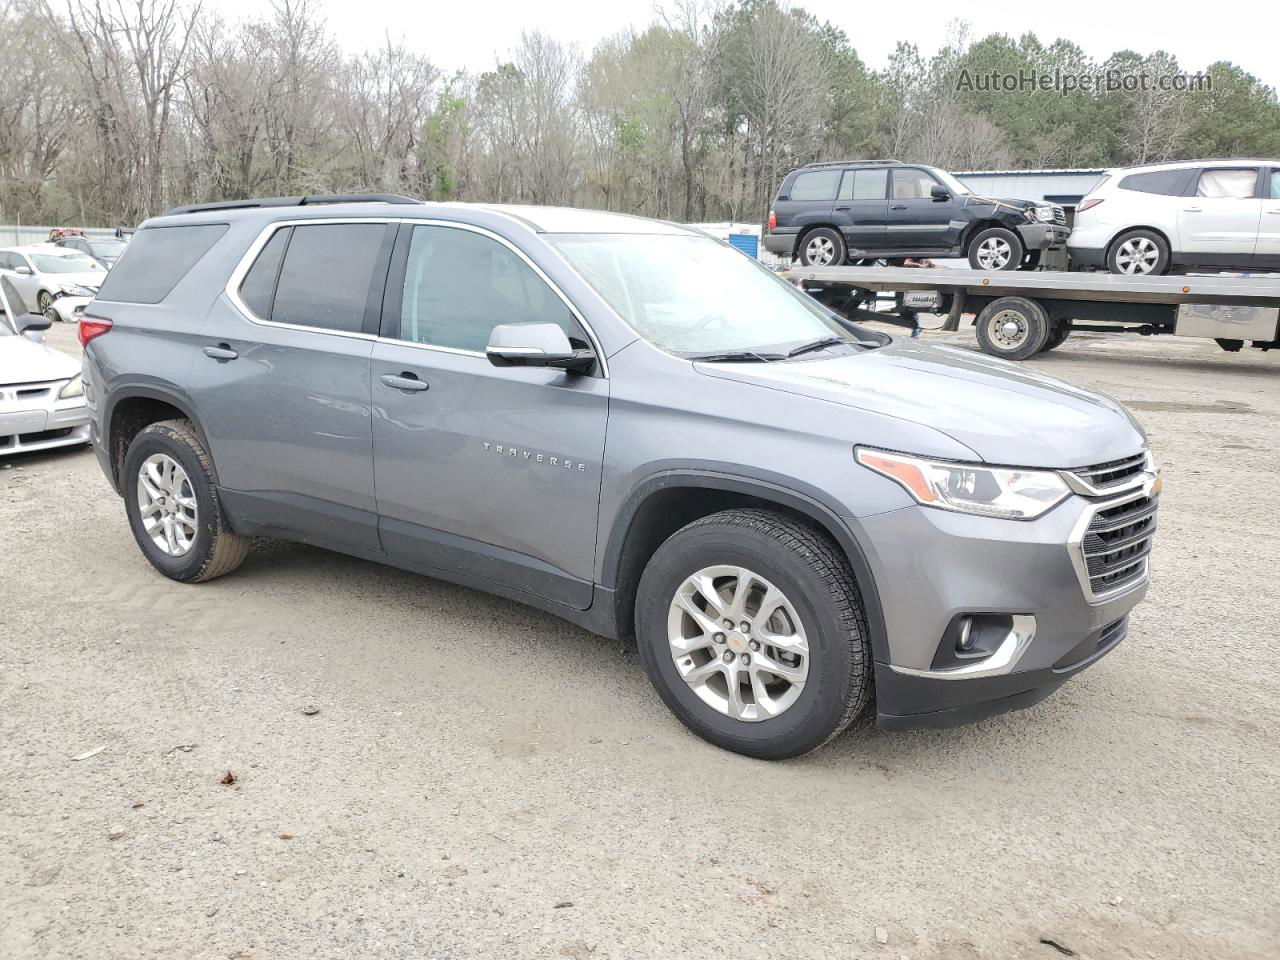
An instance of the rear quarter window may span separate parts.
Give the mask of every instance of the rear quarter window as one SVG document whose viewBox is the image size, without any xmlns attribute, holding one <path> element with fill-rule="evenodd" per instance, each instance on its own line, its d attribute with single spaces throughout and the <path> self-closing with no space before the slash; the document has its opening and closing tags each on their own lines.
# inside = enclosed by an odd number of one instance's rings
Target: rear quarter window
<svg viewBox="0 0 1280 960">
<path fill-rule="evenodd" d="M 148 227 L 137 231 L 124 254 L 108 274 L 98 294 L 99 299 L 116 302 L 159 303 L 228 230 L 228 223 Z"/>
<path fill-rule="evenodd" d="M 1196 171 L 1186 169 L 1155 171 L 1128 175 L 1120 180 L 1118 185 L 1120 189 L 1151 194 L 1170 196 L 1181 196 L 1185 194 L 1187 184 Z"/>
</svg>

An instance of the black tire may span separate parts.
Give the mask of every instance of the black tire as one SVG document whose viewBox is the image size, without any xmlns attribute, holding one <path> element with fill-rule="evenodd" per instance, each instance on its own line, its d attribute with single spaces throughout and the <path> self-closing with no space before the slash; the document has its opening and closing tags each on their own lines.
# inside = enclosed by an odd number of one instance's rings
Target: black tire
<svg viewBox="0 0 1280 960">
<path fill-rule="evenodd" d="M 39 313 L 44 314 L 51 307 L 53 298 L 49 292 L 44 290 L 40 290 L 37 295 L 37 307 Z"/>
<path fill-rule="evenodd" d="M 844 264 L 847 253 L 846 243 L 839 231 L 828 227 L 819 227 L 805 233 L 801 238 L 797 248 L 798 258 L 803 266 L 838 266 Z M 829 251 L 829 259 L 813 256 L 820 250 Z"/>
<path fill-rule="evenodd" d="M 644 570 L 636 596 L 636 625 L 639 650 L 648 675 L 667 706 L 695 734 L 724 749 L 762 759 L 784 759 L 806 753 L 833 739 L 858 717 L 871 698 L 873 663 L 861 598 L 846 558 L 825 534 L 803 522 L 764 509 L 735 509 L 707 516 L 682 528 L 660 546 Z M 776 586 L 793 606 L 804 629 L 809 651 L 808 675 L 796 700 L 778 715 L 757 722 L 735 719 L 704 702 L 682 678 L 672 658 L 667 629 L 668 613 L 676 592 L 687 578 L 702 568 L 723 564 L 742 566 Z"/>
<path fill-rule="evenodd" d="M 1133 229 L 1119 235 L 1108 249 L 1106 260 L 1107 269 L 1114 274 L 1141 276 L 1146 275 L 1162 275 L 1169 271 L 1170 251 L 1167 241 L 1159 234 L 1151 230 Z M 1154 262 L 1150 256 L 1151 252 L 1155 254 Z"/>
<path fill-rule="evenodd" d="M 208 454 L 189 420 L 176 419 L 152 423 L 139 432 L 130 445 L 124 462 L 121 485 L 131 530 L 142 552 L 157 570 L 172 579 L 184 582 L 200 582 L 222 576 L 235 570 L 248 554 L 252 540 L 232 532 L 219 501 Z M 165 454 L 177 462 L 186 474 L 197 504 L 196 532 L 189 550 L 181 556 L 171 556 L 159 548 L 144 530 L 137 490 L 139 473 L 145 460 L 155 454 Z"/>
<path fill-rule="evenodd" d="M 1067 339 L 1071 332 L 1072 328 L 1072 322 L 1068 319 L 1059 319 L 1054 322 L 1049 336 L 1046 341 L 1045 345 L 1041 348 L 1041 352 L 1046 352 L 1054 349 L 1059 346 Z"/>
<path fill-rule="evenodd" d="M 1022 264 L 1025 252 L 1021 239 L 1015 232 L 1001 227 L 991 227 L 979 231 L 970 239 L 967 249 L 967 255 L 971 268 L 981 270 L 1016 270 Z M 990 263 L 981 262 L 985 257 L 984 244 L 992 243 L 1000 254 Z"/>
<path fill-rule="evenodd" d="M 61 322 L 63 319 L 56 309 L 50 306 L 43 311 L 42 310 L 44 317 L 53 323 Z"/>
<path fill-rule="evenodd" d="M 1027 359 L 1044 349 L 1051 332 L 1051 325 L 1046 312 L 1037 302 L 1021 297 L 1001 297 L 991 302 L 978 316 L 976 322 L 977 339 L 982 350 L 989 355 L 1015 361 Z M 1016 329 L 1006 332 L 1005 324 L 1016 324 Z"/>
</svg>

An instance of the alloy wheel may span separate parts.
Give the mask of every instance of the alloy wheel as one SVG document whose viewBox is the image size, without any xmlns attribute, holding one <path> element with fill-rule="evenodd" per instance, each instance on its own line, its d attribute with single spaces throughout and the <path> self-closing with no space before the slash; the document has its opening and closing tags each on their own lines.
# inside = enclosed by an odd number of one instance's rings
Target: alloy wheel
<svg viewBox="0 0 1280 960">
<path fill-rule="evenodd" d="M 835 245 L 830 239 L 824 236 L 818 236 L 809 240 L 806 246 L 806 257 L 810 265 L 821 266 L 829 265 L 835 258 Z"/>
<path fill-rule="evenodd" d="M 140 517 L 144 530 L 158 549 L 170 557 L 181 557 L 190 551 L 196 538 L 198 517 L 197 499 L 189 478 L 180 464 L 167 454 L 157 453 L 147 458 L 139 468 L 137 484 L 137 499 Z"/>
<path fill-rule="evenodd" d="M 997 236 L 986 239 L 979 246 L 977 252 L 977 260 L 983 269 L 994 270 L 1003 269 L 1011 260 L 1013 252 L 1012 247 L 1007 240 Z"/>
<path fill-rule="evenodd" d="M 700 699 L 721 714 L 741 721 L 756 722 L 776 717 L 794 705 L 803 690 L 808 675 L 810 658 L 806 635 L 795 607 L 780 589 L 756 573 L 738 566 L 719 565 L 703 568 L 687 578 L 678 589 L 669 607 L 668 636 L 671 656 L 679 674 Z"/>
<path fill-rule="evenodd" d="M 1144 275 L 1152 272 L 1159 260 L 1160 252 L 1155 243 L 1148 237 L 1139 236 L 1130 238 L 1120 245 L 1116 254 L 1116 263 L 1122 273 L 1133 275 Z"/>
</svg>

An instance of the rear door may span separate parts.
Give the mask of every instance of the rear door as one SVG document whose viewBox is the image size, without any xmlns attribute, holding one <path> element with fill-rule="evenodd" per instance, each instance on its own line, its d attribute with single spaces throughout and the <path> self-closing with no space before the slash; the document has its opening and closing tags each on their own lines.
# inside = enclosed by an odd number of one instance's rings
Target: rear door
<svg viewBox="0 0 1280 960">
<path fill-rule="evenodd" d="M 1261 169 L 1255 166 L 1205 168 L 1201 171 L 1190 196 L 1183 198 L 1178 220 L 1181 249 L 1188 260 L 1215 265 L 1244 267 L 1251 265 L 1256 250 L 1263 207 Z"/>
<path fill-rule="evenodd" d="M 1254 264 L 1261 268 L 1271 270 L 1280 269 L 1280 166 L 1271 166 L 1266 172 L 1264 183 L 1265 188 Z"/>
<path fill-rule="evenodd" d="M 370 220 L 279 223 L 265 230 L 231 279 L 227 295 L 219 297 L 201 329 L 200 345 L 188 379 L 224 497 L 234 518 L 322 543 L 378 550 L 372 452 L 370 362 L 396 224 Z"/>
<path fill-rule="evenodd" d="M 885 246 L 888 172 L 886 168 L 848 169 L 843 172 L 832 214 L 833 221 L 843 232 L 851 257 L 860 251 L 873 251 Z"/>
<path fill-rule="evenodd" d="M 774 211 L 777 216 L 779 230 L 794 234 L 803 232 L 808 226 L 831 223 L 832 212 L 842 172 L 837 168 L 814 170 L 803 170 L 793 175 L 789 185 L 784 184 L 784 190 L 775 201 Z"/>
<path fill-rule="evenodd" d="M 382 541 L 387 552 L 417 564 L 462 574 L 582 609 L 591 605 L 599 496 L 608 405 L 608 382 L 601 368 L 586 376 L 550 368 L 493 366 L 484 353 L 492 328 L 499 323 L 557 322 L 577 345 L 590 346 L 588 334 L 569 303 L 514 246 L 493 234 L 460 224 L 404 225 L 388 283 L 384 336 L 373 349 L 374 459 Z"/>
<path fill-rule="evenodd" d="M 946 199 L 937 199 L 932 196 L 932 188 L 943 185 L 924 169 L 911 167 L 891 168 L 886 237 L 886 246 L 891 249 L 912 250 L 935 250 L 954 246 L 952 226 L 956 208 L 956 198 L 949 193 Z"/>
</svg>

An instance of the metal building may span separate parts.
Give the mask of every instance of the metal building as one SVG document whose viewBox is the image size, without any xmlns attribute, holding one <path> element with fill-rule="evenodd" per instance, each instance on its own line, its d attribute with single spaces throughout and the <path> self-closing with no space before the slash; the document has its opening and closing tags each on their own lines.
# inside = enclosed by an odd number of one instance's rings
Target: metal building
<svg viewBox="0 0 1280 960">
<path fill-rule="evenodd" d="M 955 176 L 977 194 L 990 197 L 1024 199 L 1051 202 L 1063 206 L 1071 224 L 1076 205 L 1101 179 L 1107 170 L 1100 168 L 1071 168 L 1065 169 L 1013 170 L 955 172 Z"/>
</svg>

